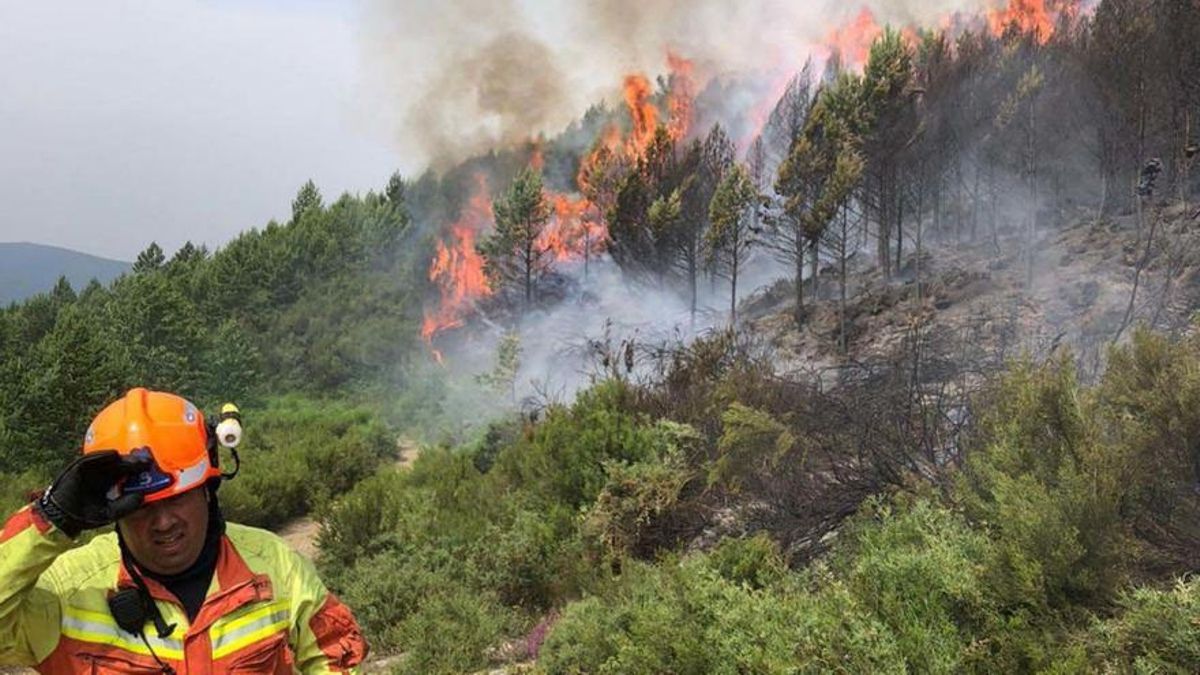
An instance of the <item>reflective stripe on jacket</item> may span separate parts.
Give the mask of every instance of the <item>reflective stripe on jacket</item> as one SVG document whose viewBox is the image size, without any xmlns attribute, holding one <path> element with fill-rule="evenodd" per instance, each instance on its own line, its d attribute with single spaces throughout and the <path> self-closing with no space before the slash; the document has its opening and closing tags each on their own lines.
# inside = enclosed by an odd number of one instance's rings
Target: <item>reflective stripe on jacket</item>
<svg viewBox="0 0 1200 675">
<path fill-rule="evenodd" d="M 107 598 L 120 588 L 133 586 L 121 561 L 115 533 L 104 534 L 79 547 L 26 507 L 13 516 L 0 532 L 0 665 L 28 665 L 44 673 L 163 673 L 155 657 L 182 675 L 201 673 L 354 673 L 367 652 L 367 645 L 350 611 L 324 587 L 311 564 L 272 533 L 230 523 L 222 540 L 214 579 L 196 619 L 190 623 L 181 605 L 164 587 L 150 579 L 145 580 L 167 624 L 176 624 L 172 633 L 161 639 L 150 623 L 144 639 L 120 629 L 108 609 Z"/>
</svg>

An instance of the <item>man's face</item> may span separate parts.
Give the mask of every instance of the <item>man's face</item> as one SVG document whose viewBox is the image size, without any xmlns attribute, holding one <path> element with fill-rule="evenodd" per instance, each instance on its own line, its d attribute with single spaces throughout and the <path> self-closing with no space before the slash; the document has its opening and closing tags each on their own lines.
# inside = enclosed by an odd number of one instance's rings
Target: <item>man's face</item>
<svg viewBox="0 0 1200 675">
<path fill-rule="evenodd" d="M 208 498 L 206 489 L 193 489 L 174 497 L 145 505 L 119 521 L 118 526 L 130 551 L 139 564 L 152 572 L 165 575 L 177 574 L 187 569 L 197 560 L 204 546 L 208 525 Z"/>
</svg>

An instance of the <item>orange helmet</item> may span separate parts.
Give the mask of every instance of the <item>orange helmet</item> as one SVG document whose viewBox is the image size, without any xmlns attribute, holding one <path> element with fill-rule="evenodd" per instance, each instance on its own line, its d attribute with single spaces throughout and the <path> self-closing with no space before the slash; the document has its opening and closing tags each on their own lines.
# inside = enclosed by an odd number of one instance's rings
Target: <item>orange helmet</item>
<svg viewBox="0 0 1200 675">
<path fill-rule="evenodd" d="M 135 388 L 103 409 L 95 418 L 86 433 L 83 448 L 84 454 L 114 449 L 122 455 L 144 455 L 153 460 L 152 468 L 127 480 L 121 489 L 143 493 L 145 503 L 162 500 L 202 486 L 210 479 L 221 476 L 203 415 L 192 403 L 174 394 Z"/>
</svg>

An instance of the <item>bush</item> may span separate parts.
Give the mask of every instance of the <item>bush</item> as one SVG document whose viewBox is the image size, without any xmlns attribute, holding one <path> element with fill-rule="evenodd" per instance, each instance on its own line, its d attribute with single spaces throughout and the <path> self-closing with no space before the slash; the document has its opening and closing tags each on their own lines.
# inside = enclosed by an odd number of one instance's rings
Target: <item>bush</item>
<svg viewBox="0 0 1200 675">
<path fill-rule="evenodd" d="M 481 594 L 462 587 L 450 587 L 437 590 L 425 598 L 420 609 L 397 626 L 394 631 L 405 652 L 396 672 L 403 674 L 453 674 L 477 671 L 489 664 L 488 650 L 496 644 L 517 625 L 516 617 L 489 593 Z"/>
<path fill-rule="evenodd" d="M 324 516 L 317 540 L 321 570 L 326 581 L 333 588 L 340 589 L 344 578 L 358 560 L 368 558 L 385 550 L 387 540 L 395 539 L 390 534 L 403 529 L 398 523 L 401 518 L 420 518 L 423 505 L 420 493 L 406 489 L 407 484 L 406 475 L 398 471 L 385 470 L 364 480 L 334 505 Z"/>
<path fill-rule="evenodd" d="M 1126 489 L 1122 455 L 1099 438 L 1090 403 L 1075 383 L 1073 365 L 1066 359 L 1046 367 L 1018 366 L 1003 379 L 981 417 L 977 445 L 971 453 L 955 494 L 973 522 L 985 529 L 996 543 L 994 558 L 988 562 L 994 581 L 1012 605 L 1036 612 L 1103 606 L 1114 596 L 1124 577 L 1129 542 L 1120 509 Z"/>
<path fill-rule="evenodd" d="M 725 580 L 703 556 L 683 560 L 667 559 L 657 566 L 631 562 L 623 579 L 609 593 L 570 604 L 542 647 L 537 668 L 544 673 L 599 673 L 668 672 L 689 673 L 904 672 L 904 665 L 885 627 L 860 609 L 844 587 L 835 583 L 820 594 L 810 594 L 799 583 L 758 590 Z"/>
<path fill-rule="evenodd" d="M 778 546 L 766 533 L 760 533 L 750 537 L 723 539 L 709 556 L 709 563 L 716 572 L 727 581 L 757 590 L 772 586 L 782 580 L 788 571 Z"/>
<path fill-rule="evenodd" d="M 1144 588 L 1125 593 L 1120 600 L 1121 613 L 1114 618 L 1097 623 L 1092 629 L 1090 637 L 1096 662 L 1093 667 L 1098 671 L 1152 673 L 1200 673 L 1200 628 L 1197 623 L 1200 612 L 1200 581 L 1194 578 L 1166 591 Z"/>
<path fill-rule="evenodd" d="M 748 481 L 759 480 L 773 471 L 778 464 L 796 445 L 796 439 L 786 426 L 767 413 L 735 402 L 722 415 L 723 432 L 718 443 L 719 455 L 710 468 L 708 479 L 709 485 L 724 484 L 736 491 Z"/>
<path fill-rule="evenodd" d="M 385 426 L 368 410 L 343 403 L 314 401 L 297 397 L 273 399 L 264 409 L 243 411 L 247 437 L 239 452 L 244 459 L 239 475 L 221 489 L 222 506 L 231 520 L 262 527 L 277 527 L 289 519 L 320 509 L 333 498 L 349 491 L 357 482 L 375 473 L 384 458 L 394 454 L 394 441 Z"/>
<path fill-rule="evenodd" d="M 529 436 L 501 453 L 493 471 L 510 484 L 542 498 L 574 509 L 591 503 L 607 481 L 604 462 L 608 460 L 631 463 L 662 455 L 670 442 L 669 434 L 646 424 L 627 409 L 632 394 L 627 385 L 618 381 L 609 381 L 583 392 L 569 409 L 552 408 L 544 422 L 533 428 Z"/>
<path fill-rule="evenodd" d="M 909 669 L 916 672 L 961 672 L 972 658 L 984 656 L 972 654 L 974 637 L 984 637 L 991 608 L 980 562 L 988 557 L 991 544 L 983 534 L 971 530 L 962 519 L 922 498 L 907 508 L 875 503 L 868 511 L 872 519 L 852 525 L 845 547 L 835 557 L 833 569 L 862 607 L 888 628 Z M 991 662 L 1001 671 L 1012 669 L 999 662 Z"/>
<path fill-rule="evenodd" d="M 348 575 L 349 580 L 342 590 L 345 601 L 354 608 L 355 614 L 373 645 L 385 651 L 405 647 L 397 628 L 412 615 L 418 612 L 430 598 L 451 588 L 463 587 L 469 576 L 463 557 L 456 551 L 426 547 L 415 547 L 404 549 L 391 549 L 379 554 L 358 560 Z"/>
<path fill-rule="evenodd" d="M 1096 394 L 1100 404 L 1099 421 L 1126 464 L 1121 476 L 1129 497 L 1123 515 L 1140 541 L 1137 566 L 1161 579 L 1193 571 L 1200 552 L 1200 405 L 1200 336 L 1193 335 L 1177 343 L 1145 331 L 1136 332 L 1130 345 L 1110 351 L 1108 368 Z"/>
<path fill-rule="evenodd" d="M 632 464 L 609 461 L 604 464 L 606 482 L 594 502 L 585 512 L 582 527 L 585 538 L 597 549 L 610 558 L 618 558 L 633 552 L 650 553 L 664 543 L 652 537 L 656 520 L 676 504 L 690 474 L 678 452 L 671 452 L 661 459 L 656 458 Z"/>
<path fill-rule="evenodd" d="M 471 548 L 470 557 L 479 573 L 476 583 L 482 588 L 494 592 L 505 605 L 541 611 L 576 595 L 590 582 L 592 576 L 583 553 L 583 544 L 578 534 L 576 513 L 557 506 L 546 511 L 527 508 L 511 502 L 509 508 Z"/>
</svg>

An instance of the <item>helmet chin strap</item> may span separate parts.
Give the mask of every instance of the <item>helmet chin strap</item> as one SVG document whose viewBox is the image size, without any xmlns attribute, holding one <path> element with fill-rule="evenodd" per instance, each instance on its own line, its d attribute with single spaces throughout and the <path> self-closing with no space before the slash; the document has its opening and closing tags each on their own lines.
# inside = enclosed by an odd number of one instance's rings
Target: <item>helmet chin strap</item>
<svg viewBox="0 0 1200 675">
<path fill-rule="evenodd" d="M 124 610 L 125 619 L 130 625 L 120 625 L 124 630 L 144 637 L 144 625 L 147 620 L 151 620 L 154 624 L 158 637 L 164 639 L 170 636 L 176 628 L 176 624 L 167 624 L 151 595 L 140 570 L 140 565 L 129 550 L 125 542 L 119 525 L 117 531 L 118 542 L 124 563 L 130 577 L 135 584 L 142 611 L 141 616 L 134 616 L 132 612 Z M 122 617 L 113 612 L 116 619 L 121 623 Z M 110 600 L 110 610 L 115 608 Z M 118 597 L 120 592 L 112 597 Z"/>
<path fill-rule="evenodd" d="M 145 642 L 145 622 L 153 622 L 158 638 L 164 639 L 170 636 L 178 626 L 166 622 L 150 593 L 142 572 L 141 566 L 128 547 L 119 523 L 115 528 L 121 557 L 135 587 L 117 591 L 109 600 L 110 612 L 124 631 L 141 636 Z M 205 535 L 207 547 L 209 538 L 220 538 L 225 533 L 225 523 L 216 492 L 221 480 L 211 479 L 205 488 L 209 519 Z M 174 671 L 160 660 L 147 643 L 152 655 L 168 673 Z"/>
</svg>

